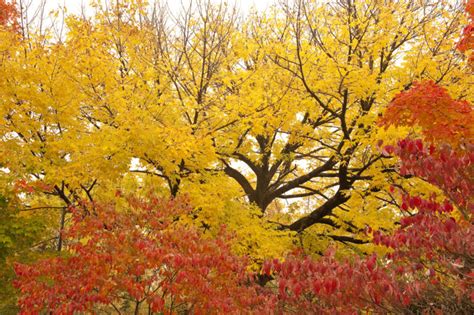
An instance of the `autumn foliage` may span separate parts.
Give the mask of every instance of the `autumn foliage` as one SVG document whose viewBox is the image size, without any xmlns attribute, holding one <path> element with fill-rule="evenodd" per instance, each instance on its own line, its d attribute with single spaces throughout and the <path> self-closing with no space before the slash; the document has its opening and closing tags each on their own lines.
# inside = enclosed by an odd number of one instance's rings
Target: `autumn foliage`
<svg viewBox="0 0 474 315">
<path fill-rule="evenodd" d="M 432 81 L 415 82 L 413 87 L 398 94 L 390 104 L 385 112 L 382 122 L 387 125 L 404 126 L 419 126 L 426 140 L 435 144 L 445 143 L 450 145 L 457 149 L 459 145 L 464 145 L 472 140 L 474 133 L 474 127 L 470 124 L 466 124 L 466 121 L 472 121 L 474 117 L 471 104 L 465 100 L 456 100 L 452 99 L 447 90 Z"/>
<path fill-rule="evenodd" d="M 371 1 L 279 1 L 268 10 L 241 15 L 226 2 L 194 1 L 174 15 L 167 7 L 140 0 L 94 1 L 82 15 L 52 10 L 45 25 L 43 6 L 28 17 L 34 5 L 0 0 L 0 314 L 337 314 L 470 314 L 474 308 L 474 127 L 472 74 L 474 2 L 434 0 Z"/>
<path fill-rule="evenodd" d="M 120 210 L 111 205 L 95 206 L 96 215 L 87 215 L 80 209 L 73 209 L 73 225 L 63 233 L 70 250 L 65 256 L 42 260 L 32 266 L 18 265 L 14 268 L 18 276 L 17 285 L 22 294 L 19 302 L 24 314 L 39 313 L 44 309 L 54 310 L 54 314 L 71 314 L 75 312 L 95 312 L 111 310 L 131 304 L 127 312 L 145 310 L 155 312 L 175 313 L 184 310 L 202 314 L 211 309 L 217 312 L 234 313 L 263 310 L 265 300 L 257 294 L 259 289 L 247 273 L 245 260 L 232 254 L 228 244 L 229 238 L 224 231 L 215 239 L 208 239 L 190 227 L 180 226 L 179 217 L 187 214 L 192 210 L 186 200 L 179 199 L 168 201 L 152 196 L 143 199 L 129 198 L 126 208 Z"/>
<path fill-rule="evenodd" d="M 51 309 L 59 313 L 99 310 L 119 304 L 121 299 L 132 301 L 136 311 L 147 306 L 152 312 L 190 310 L 200 313 L 210 309 L 220 312 L 273 312 L 350 313 L 359 311 L 402 312 L 406 310 L 442 312 L 465 312 L 474 306 L 473 276 L 474 232 L 472 223 L 473 209 L 472 203 L 474 154 L 471 146 L 455 151 L 446 144 L 424 144 L 422 140 L 402 139 L 394 146 L 385 146 L 384 152 L 398 156 L 400 160 L 400 174 L 420 177 L 439 188 L 444 194 L 425 199 L 392 189 L 400 195 L 402 216 L 399 228 L 390 234 L 368 227 L 366 233 L 372 236 L 374 244 L 387 248 L 390 252 L 381 258 L 374 254 L 364 258 L 352 257 L 341 261 L 335 258 L 335 250 L 330 250 L 321 258 L 316 260 L 299 252 L 290 255 L 282 262 L 277 259 L 265 261 L 261 273 L 274 279 L 267 289 L 259 288 L 246 269 L 245 261 L 231 253 L 225 232 L 216 239 L 208 240 L 194 230 L 179 225 L 179 217 L 190 213 L 191 209 L 185 200 L 166 201 L 152 196 L 145 199 L 128 198 L 128 209 L 119 211 L 114 206 L 93 207 L 95 214 L 85 216 L 83 210 L 72 208 L 74 224 L 64 234 L 69 243 L 70 253 L 64 257 L 43 260 L 32 266 L 16 265 L 17 285 L 22 293 L 20 304 L 25 313 Z M 444 133 L 438 138 L 424 130 L 428 138 L 443 141 Z M 454 205 L 462 214 L 456 215 Z"/>
<path fill-rule="evenodd" d="M 469 24 L 464 28 L 463 32 L 463 36 L 461 40 L 458 45 L 458 48 L 460 51 L 468 54 L 469 64 L 474 65 L 474 0 L 468 0 L 466 4 L 466 8 L 465 9 L 469 19 Z"/>
<path fill-rule="evenodd" d="M 12 1 L 0 0 L 0 27 L 4 27 L 11 28 L 15 30 L 18 28 L 18 21 L 19 15 L 15 1 Z"/>
<path fill-rule="evenodd" d="M 330 250 L 319 260 L 300 253 L 289 257 L 283 262 L 276 260 L 265 262 L 262 272 L 275 278 L 278 291 L 278 306 L 280 310 L 324 314 L 359 312 L 363 310 L 369 311 L 402 313 L 408 310 L 414 312 L 467 313 L 474 308 L 474 207 L 472 197 L 474 193 L 474 147 L 472 143 L 472 106 L 469 102 L 452 99 L 446 90 L 430 80 L 413 84 L 412 88 L 397 95 L 387 108 L 381 122 L 386 126 L 419 126 L 423 139 L 401 139 L 394 145 L 387 145 L 382 150 L 385 155 L 396 155 L 400 161 L 398 168 L 401 176 L 415 176 L 437 187 L 442 193 L 431 195 L 428 199 L 408 193 L 399 188 L 391 187 L 391 192 L 399 196 L 402 216 L 399 229 L 389 233 L 367 227 L 367 233 L 371 235 L 373 243 L 388 249 L 388 254 L 378 257 L 374 254 L 365 258 L 353 257 L 342 262 L 334 258 L 334 250 Z"/>
<path fill-rule="evenodd" d="M 472 206 L 470 198 L 474 185 L 472 181 L 473 159 L 472 151 L 459 156 L 454 152 L 438 151 L 432 146 L 424 146 L 421 140 L 403 139 L 396 146 L 385 149 L 401 158 L 401 174 L 418 176 L 437 186 L 451 199 L 439 202 L 434 194 L 429 200 L 401 193 L 401 210 L 404 214 L 398 229 L 391 234 L 369 228 L 365 231 L 372 236 L 375 244 L 391 250 L 385 257 L 378 257 L 374 254 L 365 258 L 353 257 L 341 261 L 335 258 L 335 250 L 330 250 L 322 257 L 316 260 L 297 251 L 281 262 L 277 259 L 266 261 L 263 265 L 261 274 L 274 278 L 268 289 L 258 288 L 253 275 L 247 272 L 245 260 L 232 254 L 224 231 L 217 239 L 207 239 L 195 230 L 179 225 L 179 217 L 190 213 L 191 209 L 185 200 L 166 201 L 152 196 L 145 199 L 128 198 L 127 208 L 120 210 L 113 206 L 93 207 L 97 214 L 84 216 L 83 209 L 73 209 L 73 225 L 64 233 L 71 252 L 67 256 L 43 260 L 33 266 L 16 265 L 18 279 L 16 284 L 22 293 L 20 304 L 25 314 L 50 309 L 61 315 L 78 311 L 96 311 L 123 305 L 123 301 L 130 301 L 135 311 L 147 308 L 153 312 L 189 310 L 199 313 L 211 309 L 217 312 L 235 313 L 250 312 L 270 312 L 350 313 L 362 310 L 386 312 L 421 311 L 464 312 L 473 307 L 473 278 L 474 230 L 472 224 Z M 465 214 L 461 216 L 454 214 L 453 204 Z M 436 169 L 440 171 L 439 176 L 432 176 Z"/>
<path fill-rule="evenodd" d="M 426 199 L 401 193 L 401 203 L 400 208 L 404 215 L 400 221 L 400 227 L 390 234 L 378 230 L 373 231 L 369 226 L 367 232 L 372 235 L 374 243 L 391 250 L 385 257 L 370 256 L 362 259 L 357 257 L 341 262 L 334 258 L 334 251 L 329 251 L 322 259 L 316 260 L 301 255 L 293 256 L 282 263 L 278 261 L 267 262 L 263 268 L 263 273 L 272 274 L 276 277 L 279 291 L 278 299 L 280 307 L 290 310 L 331 314 L 336 310 L 341 313 L 350 313 L 362 310 L 376 310 L 380 312 L 403 312 L 407 310 L 422 312 L 463 313 L 474 307 L 474 275 L 473 271 L 474 237 L 472 198 L 474 188 L 473 175 L 473 152 L 463 153 L 460 157 L 452 152 L 437 152 L 432 146 L 424 147 L 421 140 L 403 139 L 394 147 L 386 148 L 401 159 L 400 169 L 403 174 L 420 176 L 441 189 L 445 194 Z M 465 214 L 465 217 L 455 213 L 453 203 Z M 442 201 L 436 200 L 445 196 L 449 198 Z"/>
</svg>

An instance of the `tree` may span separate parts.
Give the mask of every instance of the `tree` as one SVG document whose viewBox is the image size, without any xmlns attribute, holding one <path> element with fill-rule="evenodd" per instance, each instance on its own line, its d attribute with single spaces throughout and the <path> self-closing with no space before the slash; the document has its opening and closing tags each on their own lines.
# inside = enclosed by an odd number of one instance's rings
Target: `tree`
<svg viewBox="0 0 474 315">
<path fill-rule="evenodd" d="M 298 232 L 300 241 L 313 251 L 323 251 L 332 240 L 369 252 L 363 232 L 366 224 L 377 224 L 379 228 L 394 229 L 392 224 L 396 219 L 392 197 L 387 192 L 391 182 L 402 180 L 407 187 L 412 180 L 398 177 L 391 162 L 377 150 L 376 141 L 389 139 L 394 134 L 382 134 L 376 126 L 377 117 L 400 89 L 407 89 L 417 80 L 426 78 L 445 83 L 456 97 L 469 98 L 472 93 L 465 83 L 471 81 L 458 62 L 460 56 L 452 53 L 462 15 L 459 4 L 449 6 L 437 1 L 418 3 L 411 1 L 396 1 L 385 3 L 374 1 L 338 1 L 329 5 L 311 1 L 290 1 L 262 17 L 255 17 L 246 29 L 255 47 L 244 66 L 257 74 L 247 81 L 249 85 L 235 86 L 240 95 L 238 100 L 243 112 L 257 112 L 246 120 L 243 114 L 241 130 L 231 126 L 222 141 L 228 142 L 229 134 L 233 136 L 234 149 L 230 148 L 222 152 L 225 173 L 239 183 L 249 201 L 257 205 L 263 215 L 280 224 L 280 229 Z M 263 99 L 258 97 L 255 86 L 265 91 Z M 294 210 L 293 215 L 280 209 Z"/>
<path fill-rule="evenodd" d="M 469 16 L 470 22 L 463 30 L 463 36 L 461 40 L 458 44 L 458 49 L 462 52 L 466 53 L 470 53 L 468 62 L 472 65 L 474 62 L 474 55 L 473 51 L 474 47 L 474 2 L 471 0 L 467 1 L 465 10 Z"/>
<path fill-rule="evenodd" d="M 433 196 L 428 200 L 403 194 L 401 209 L 406 215 L 400 222 L 400 227 L 392 234 L 369 230 L 375 244 L 391 248 L 391 252 L 378 260 L 375 254 L 365 258 L 353 257 L 342 262 L 335 259 L 333 250 L 318 260 L 296 254 L 280 262 L 276 259 L 265 263 L 262 270 L 263 275 L 276 277 L 276 290 L 259 289 L 246 270 L 245 261 L 231 253 L 224 233 L 214 240 L 206 240 L 193 229 L 180 225 L 179 217 L 193 209 L 183 200 L 168 201 L 151 196 L 145 199 L 129 198 L 125 208 L 120 207 L 121 202 L 104 207 L 92 205 L 95 215 L 87 215 L 80 209 L 74 209 L 74 223 L 66 233 L 71 253 L 64 257 L 43 260 L 31 265 L 16 265 L 16 271 L 19 278 L 16 283 L 22 294 L 20 305 L 24 311 L 40 312 L 44 310 L 66 313 L 115 309 L 118 313 L 132 309 L 137 315 L 144 307 L 148 312 L 213 310 L 238 313 L 254 311 L 340 313 L 364 310 L 389 312 L 422 311 L 465 312 L 472 308 L 474 303 L 472 288 L 474 230 L 472 223 L 472 204 L 464 196 L 472 196 L 474 185 L 472 181 L 474 153 L 438 152 L 432 147 L 425 147 L 421 140 L 406 139 L 399 142 L 397 146 L 384 148 L 400 157 L 402 173 L 420 176 L 441 188 L 465 216 L 455 215 L 453 205 L 447 200 L 441 203 Z M 438 162 L 446 172 L 443 176 L 432 176 L 430 171 Z M 453 169 L 467 171 L 452 173 Z M 462 192 L 452 196 L 453 191 Z"/>
<path fill-rule="evenodd" d="M 262 14 L 253 14 L 243 21 L 229 5 L 198 1 L 173 16 L 157 5 L 123 1 L 93 1 L 94 15 L 65 16 L 66 36 L 47 34 L 24 27 L 21 39 L 12 31 L 1 28 L 0 93 L 0 180 L 23 190 L 13 193 L 22 209 L 32 211 L 48 222 L 44 231 L 50 236 L 40 252 L 46 258 L 16 267 L 22 310 L 68 312 L 78 311 L 101 312 L 181 312 L 217 309 L 222 312 L 376 312 L 463 312 L 472 308 L 472 98 L 474 86 L 462 55 L 455 50 L 464 20 L 461 2 L 427 0 L 419 1 L 338 1 L 327 3 L 302 0 L 283 2 Z M 469 40 L 462 40 L 457 47 L 469 53 Z M 263 270 L 256 278 L 251 270 Z"/>
<path fill-rule="evenodd" d="M 234 313 L 253 311 L 263 311 L 267 302 L 264 296 L 258 296 L 258 287 L 247 274 L 245 259 L 232 254 L 228 243 L 229 237 L 224 230 L 216 239 L 208 239 L 196 230 L 180 223 L 178 217 L 193 211 L 185 199 L 164 200 L 155 196 L 144 198 L 129 197 L 124 205 L 118 199 L 115 205 L 94 205 L 95 215 L 85 215 L 81 208 L 73 209 L 73 224 L 63 232 L 70 252 L 64 256 L 41 260 L 32 265 L 18 264 L 15 268 L 18 278 L 15 284 L 21 292 L 19 303 L 22 314 L 38 313 L 51 310 L 55 314 L 68 314 L 78 312 L 121 312 L 139 314 L 143 312 L 153 313 L 202 312 L 211 309 L 217 312 Z"/>
<path fill-rule="evenodd" d="M 70 16 L 66 19 L 67 37 L 54 40 L 53 34 L 26 36 L 26 40 L 8 44 L 1 65 L 2 107 L 2 164 L 18 179 L 44 182 L 50 189 L 31 197 L 31 206 L 58 208 L 56 230 L 62 230 L 69 205 L 75 205 L 82 199 L 111 199 L 116 188 L 132 190 L 136 187 L 152 185 L 168 196 L 187 194 L 195 200 L 195 223 L 215 234 L 224 222 L 247 239 L 241 242 L 252 248 L 255 259 L 261 262 L 265 252 L 281 253 L 292 248 L 291 234 L 299 233 L 299 240 L 319 252 L 331 241 L 361 245 L 360 249 L 368 250 L 363 230 L 368 221 L 389 230 L 393 228 L 393 212 L 385 201 L 388 185 L 394 176 L 392 164 L 378 150 L 376 144 L 381 131 L 374 125 L 378 115 L 397 90 L 412 85 L 415 79 L 429 78 L 442 83 L 457 97 L 472 95 L 460 56 L 448 53 L 454 45 L 462 15 L 459 2 L 445 6 L 440 1 L 406 1 L 383 4 L 377 1 L 338 2 L 333 5 L 318 5 L 306 0 L 274 8 L 265 18 L 254 16 L 241 23 L 233 8 L 204 1 L 183 10 L 174 20 L 161 7 L 148 7 L 141 1 L 120 1 L 112 3 L 95 3 L 95 17 Z M 333 25 L 340 25 L 337 33 L 332 33 Z"/>
<path fill-rule="evenodd" d="M 372 235 L 374 243 L 390 249 L 389 253 L 377 258 L 375 254 L 362 259 L 356 256 L 341 262 L 335 259 L 333 249 L 319 260 L 300 254 L 291 256 L 283 262 L 276 260 L 266 262 L 261 272 L 269 279 L 274 278 L 278 289 L 278 308 L 284 311 L 330 313 L 339 312 L 344 313 L 365 311 L 396 312 L 415 312 L 468 313 L 474 306 L 473 278 L 474 274 L 473 220 L 474 160 L 472 140 L 472 105 L 465 101 L 452 99 L 447 91 L 432 81 L 418 82 L 410 90 L 399 93 L 390 103 L 381 121 L 385 125 L 405 126 L 412 128 L 412 136 L 422 136 L 430 145 L 424 144 L 422 139 L 402 139 L 397 144 L 383 147 L 381 152 L 385 155 L 394 154 L 400 158 L 399 172 L 401 176 L 416 176 L 440 189 L 426 199 L 409 193 L 401 186 L 391 187 L 390 192 L 400 192 L 402 201 L 399 207 L 404 216 L 400 220 L 400 226 L 392 233 L 367 228 L 366 232 Z"/>
<path fill-rule="evenodd" d="M 400 208 L 404 216 L 400 221 L 400 227 L 390 234 L 368 227 L 367 233 L 372 235 L 374 243 L 390 249 L 389 253 L 379 258 L 374 254 L 365 258 L 351 257 L 342 262 L 335 259 L 333 250 L 319 260 L 303 255 L 292 255 L 282 263 L 277 260 L 265 262 L 262 271 L 265 275 L 275 277 L 278 290 L 278 307 L 285 311 L 331 313 L 336 310 L 342 313 L 364 310 L 387 312 L 423 312 L 466 313 L 474 307 L 473 275 L 474 267 L 474 237 L 472 196 L 474 192 L 474 155 L 472 144 L 455 151 L 443 143 L 437 147 L 432 144 L 426 147 L 421 140 L 403 139 L 395 146 L 387 146 L 384 151 L 398 156 L 401 160 L 400 171 L 402 175 L 413 175 L 423 179 L 439 188 L 443 195 L 433 195 L 428 199 L 410 195 L 400 189 L 402 202 Z M 399 102 L 396 98 L 387 111 L 389 121 L 393 111 L 398 112 Z M 406 109 L 417 113 L 417 102 L 408 102 Z M 463 109 L 465 104 L 452 100 L 452 107 L 446 107 L 447 111 L 457 106 Z M 426 130 L 434 130 L 439 121 L 433 120 Z M 414 86 L 413 95 L 416 100 L 418 87 Z M 400 98 L 405 99 L 406 95 L 400 94 Z M 401 114 L 399 122 L 405 120 Z M 434 135 L 428 134 L 430 140 Z M 435 138 L 436 142 L 443 140 Z"/>
<path fill-rule="evenodd" d="M 9 1 L 1 0 L 0 3 L 0 27 L 10 28 L 14 30 L 18 28 L 18 23 L 19 15 L 18 11 L 16 7 L 15 1 Z"/>
</svg>

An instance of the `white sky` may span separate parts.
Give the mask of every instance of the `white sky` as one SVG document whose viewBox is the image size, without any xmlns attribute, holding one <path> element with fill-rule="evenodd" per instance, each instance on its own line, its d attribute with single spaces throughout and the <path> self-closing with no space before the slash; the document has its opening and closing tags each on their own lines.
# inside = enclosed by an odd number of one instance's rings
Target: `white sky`
<svg viewBox="0 0 474 315">
<path fill-rule="evenodd" d="M 46 0 L 47 12 L 60 6 L 66 6 L 68 13 L 80 13 L 82 4 L 88 4 L 90 0 Z M 244 13 L 248 12 L 252 7 L 254 7 L 259 10 L 264 10 L 270 4 L 275 2 L 272 0 L 228 0 L 224 2 L 232 4 L 236 3 L 241 12 Z M 186 5 L 192 0 L 162 0 L 162 2 L 167 2 L 172 10 L 176 10 L 180 8 L 182 3 Z M 40 4 L 42 0 L 31 0 L 34 8 L 35 7 Z M 220 0 L 213 0 L 213 2 L 220 2 Z"/>
</svg>

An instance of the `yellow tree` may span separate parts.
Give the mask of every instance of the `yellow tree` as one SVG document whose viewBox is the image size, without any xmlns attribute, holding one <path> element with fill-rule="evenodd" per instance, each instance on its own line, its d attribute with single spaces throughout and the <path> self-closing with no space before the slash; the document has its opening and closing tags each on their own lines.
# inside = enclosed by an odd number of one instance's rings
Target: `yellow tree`
<svg viewBox="0 0 474 315">
<path fill-rule="evenodd" d="M 243 250 L 256 242 L 256 234 L 268 238 L 276 234 L 288 234 L 266 230 L 264 221 L 255 223 L 253 209 L 237 201 L 238 187 L 219 173 L 213 135 L 226 127 L 236 123 L 237 119 L 227 106 L 225 100 L 229 92 L 223 81 L 227 80 L 239 58 L 232 45 L 236 40 L 235 12 L 223 4 L 215 6 L 207 2 L 198 3 L 197 12 L 190 8 L 174 20 L 167 17 L 162 8 L 149 11 L 146 3 L 139 1 L 125 1 L 110 3 L 93 3 L 96 12 L 93 17 L 66 16 L 67 35 L 64 39 L 54 40 L 49 37 L 33 33 L 22 41 L 5 42 L 5 58 L 2 64 L 2 146 L 2 163 L 11 178 L 22 179 L 37 188 L 25 197 L 25 204 L 30 208 L 61 209 L 59 229 L 63 229 L 68 216 L 66 206 L 79 204 L 84 198 L 91 200 L 113 198 L 116 190 L 135 189 L 139 186 L 152 188 L 165 195 L 177 196 L 178 192 L 192 195 L 201 220 L 195 220 L 206 229 L 213 227 L 216 231 L 224 221 L 239 228 L 239 232 L 254 240 L 240 243 Z M 59 251 L 63 246 L 60 236 L 56 245 Z M 272 247 L 270 239 L 265 245 Z M 86 214 L 91 210 L 84 207 Z M 241 229 L 242 225 L 251 229 Z"/>
<path fill-rule="evenodd" d="M 278 206 L 278 201 L 292 199 L 300 202 L 289 205 L 297 213 L 281 222 L 281 228 L 301 232 L 311 228 L 307 237 L 322 236 L 346 243 L 365 243 L 357 236 L 367 224 L 388 228 L 393 220 L 394 212 L 389 208 L 394 201 L 389 194 L 383 193 L 398 176 L 390 161 L 385 161 L 377 145 L 378 138 L 390 142 L 394 131 L 382 132 L 376 127 L 377 119 L 396 92 L 410 87 L 414 81 L 428 79 L 444 84 L 455 97 L 472 98 L 472 78 L 462 70 L 465 66 L 460 56 L 453 51 L 464 19 L 461 2 L 431 1 L 344 1 L 324 2 L 299 0 L 285 2 L 267 14 L 257 15 L 246 25 L 247 47 L 251 51 L 244 62 L 246 71 L 256 73 L 243 86 L 236 89 L 236 107 L 239 111 L 254 113 L 236 129 L 233 125 L 228 131 L 235 138 L 229 139 L 223 134 L 223 142 L 231 143 L 223 152 L 224 171 L 242 187 L 250 202 L 256 203 L 263 213 Z"/>
<path fill-rule="evenodd" d="M 411 182 L 403 180 L 377 147 L 377 139 L 389 141 L 393 131 L 376 128 L 377 117 L 395 93 L 424 78 L 443 83 L 454 97 L 467 98 L 473 96 L 461 57 L 451 53 L 463 19 L 460 3 L 429 0 L 417 1 L 337 1 L 329 3 L 301 0 L 283 3 L 264 14 L 254 14 L 243 22 L 232 7 L 203 0 L 182 9 L 176 17 L 164 9 L 139 0 L 92 2 L 95 14 L 88 16 L 65 15 L 66 36 L 54 40 L 51 34 L 30 34 L 22 39 L 9 38 L 1 43 L 0 84 L 1 89 L 0 164 L 7 169 L 9 178 L 22 179 L 36 187 L 24 197 L 25 205 L 31 207 L 57 207 L 63 211 L 57 217 L 61 231 L 67 218 L 66 206 L 79 204 L 85 198 L 91 201 L 113 198 L 117 191 L 154 189 L 163 196 L 190 195 L 195 208 L 188 221 L 214 233 L 223 222 L 238 234 L 237 250 L 250 254 L 258 260 L 292 247 L 290 233 L 299 232 L 305 245 L 313 246 L 315 237 L 319 241 L 314 250 L 319 251 L 331 240 L 359 244 L 367 242 L 360 236 L 366 224 L 390 229 L 394 221 L 391 196 L 382 192 L 392 182 L 410 187 Z M 84 207 L 85 212 L 93 213 L 94 209 Z M 55 246 L 62 248 L 61 240 Z"/>
</svg>

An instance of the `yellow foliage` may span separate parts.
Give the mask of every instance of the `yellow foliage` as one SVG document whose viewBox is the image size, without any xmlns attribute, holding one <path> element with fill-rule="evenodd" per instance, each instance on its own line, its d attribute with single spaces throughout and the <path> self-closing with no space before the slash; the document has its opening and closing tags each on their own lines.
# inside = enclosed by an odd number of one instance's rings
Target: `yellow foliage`
<svg viewBox="0 0 474 315">
<path fill-rule="evenodd" d="M 213 235 L 224 223 L 236 236 L 234 249 L 259 263 L 266 257 L 280 256 L 300 243 L 310 252 L 322 252 L 331 244 L 362 252 L 375 250 L 368 245 L 337 241 L 341 236 L 366 240 L 365 227 L 392 229 L 399 215 L 388 192 L 391 184 L 399 184 L 414 192 L 427 192 L 430 188 L 416 180 L 399 178 L 395 161 L 381 155 L 379 140 L 388 145 L 419 130 L 404 128 L 377 128 L 378 118 L 394 95 L 417 80 L 429 79 L 440 82 L 456 97 L 472 99 L 474 85 L 458 55 L 452 53 L 463 21 L 459 12 L 449 6 L 435 7 L 427 0 L 413 6 L 413 1 L 353 1 L 351 7 L 318 1 L 295 1 L 260 14 L 253 14 L 240 24 L 235 13 L 228 6 L 203 3 L 184 12 L 174 21 L 161 12 L 149 13 L 146 1 L 118 1 L 109 10 L 99 1 L 92 2 L 96 13 L 90 17 L 66 15 L 67 35 L 61 40 L 53 40 L 52 34 L 32 34 L 23 38 L 0 30 L 0 167 L 8 168 L 10 178 L 45 182 L 53 189 L 27 198 L 31 205 L 61 206 L 77 203 L 80 199 L 111 200 L 117 190 L 140 193 L 152 188 L 163 196 L 189 195 L 195 208 L 195 216 L 187 220 Z"/>
</svg>

